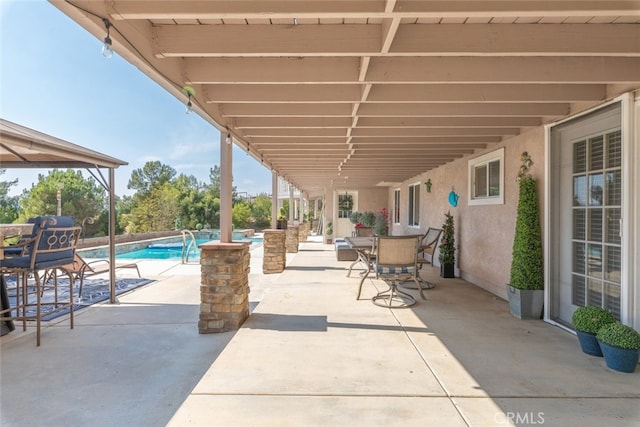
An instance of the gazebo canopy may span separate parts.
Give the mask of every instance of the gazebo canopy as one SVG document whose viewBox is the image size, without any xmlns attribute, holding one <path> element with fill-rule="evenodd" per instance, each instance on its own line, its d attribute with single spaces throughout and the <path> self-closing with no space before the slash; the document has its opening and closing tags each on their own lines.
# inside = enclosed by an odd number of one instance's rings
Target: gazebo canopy
<svg viewBox="0 0 640 427">
<path fill-rule="evenodd" d="M 0 118 L 0 168 L 115 168 L 129 164 L 126 162 L 63 140 Z"/>
</svg>

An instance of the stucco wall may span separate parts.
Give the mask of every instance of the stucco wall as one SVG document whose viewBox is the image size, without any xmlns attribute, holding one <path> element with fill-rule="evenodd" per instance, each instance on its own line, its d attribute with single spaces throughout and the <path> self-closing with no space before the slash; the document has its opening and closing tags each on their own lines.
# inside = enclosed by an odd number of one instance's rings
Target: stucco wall
<svg viewBox="0 0 640 427">
<path fill-rule="evenodd" d="M 523 151 L 527 151 L 531 156 L 534 163 L 529 172 L 538 180 L 538 185 L 541 219 L 542 224 L 544 178 L 544 127 L 538 127 L 471 155 L 457 160 L 402 183 L 401 188 L 401 224 L 392 226 L 392 234 L 413 234 L 424 233 L 430 227 L 441 227 L 444 221 L 444 214 L 449 210 L 454 218 L 457 253 L 456 260 L 457 275 L 501 297 L 506 298 L 505 284 L 509 282 L 511 257 L 518 195 L 517 173 L 521 164 L 520 157 Z M 504 187 L 505 203 L 501 205 L 468 206 L 468 160 L 493 151 L 501 147 L 505 147 Z M 420 181 L 420 228 L 407 227 L 408 186 Z M 460 196 L 457 207 L 452 207 L 448 201 L 449 192 L 453 189 Z M 388 206 L 393 207 L 393 187 L 388 194 Z M 424 184 L 430 178 L 432 183 L 431 193 L 427 193 Z M 436 256 L 435 265 L 439 265 Z"/>
<path fill-rule="evenodd" d="M 371 211 L 376 213 L 383 208 L 387 208 L 388 204 L 387 200 L 388 190 L 386 187 L 374 187 L 370 188 L 358 189 L 358 212 Z"/>
</svg>

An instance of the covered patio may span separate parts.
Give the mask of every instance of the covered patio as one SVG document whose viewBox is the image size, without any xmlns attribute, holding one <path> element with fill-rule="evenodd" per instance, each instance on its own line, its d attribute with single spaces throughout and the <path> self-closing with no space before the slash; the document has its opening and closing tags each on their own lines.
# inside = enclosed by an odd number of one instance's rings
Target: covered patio
<svg viewBox="0 0 640 427">
<path fill-rule="evenodd" d="M 443 215 L 450 210 L 456 224 L 456 275 L 502 298 L 506 299 L 518 194 L 516 179 L 523 152 L 533 158 L 532 176 L 538 181 L 545 246 L 545 320 L 568 328 L 575 307 L 590 303 L 609 307 L 623 323 L 640 326 L 640 244 L 640 186 L 638 131 L 640 118 L 640 1 L 442 1 L 428 0 L 139 2 L 50 0 L 52 4 L 221 131 L 221 242 L 231 241 L 231 141 L 272 171 L 273 194 L 277 194 L 277 178 L 282 177 L 308 199 L 323 199 L 325 225 L 332 222 L 335 238 L 350 235 L 353 228 L 339 202 L 342 195 L 354 201 L 353 210 L 386 210 L 394 213 L 390 226 L 391 234 L 418 234 L 443 223 Z M 600 159 L 600 150 L 613 160 L 604 168 L 585 171 L 583 178 L 615 174 L 607 207 L 596 200 L 603 221 L 574 221 L 572 200 L 587 200 L 573 185 L 571 173 L 560 174 L 578 159 Z M 587 247 L 601 255 L 597 263 L 615 274 L 581 268 Z M 495 169 L 491 185 L 481 174 L 490 163 Z M 446 200 L 450 193 L 461 199 L 454 208 Z M 476 178 L 494 194 L 479 191 Z M 592 179 L 590 192 L 602 191 Z M 278 213 L 272 208 L 273 229 Z M 598 140 L 609 141 L 601 149 Z"/>
<path fill-rule="evenodd" d="M 157 282 L 119 298 L 118 304 L 104 304 L 77 312 L 75 329 L 70 331 L 64 322 L 45 328 L 46 344 L 36 350 L 31 339 L 21 339 L 21 332 L 2 337 L 2 425 L 135 425 L 306 426 L 437 425 L 441 426 L 542 425 L 626 426 L 640 424 L 638 376 L 613 372 L 605 367 L 603 359 L 582 354 L 575 336 L 541 321 L 521 321 L 510 316 L 506 302 L 462 279 L 438 279 L 436 269 L 426 267 L 422 276 L 438 283 L 416 307 L 404 310 L 389 310 L 355 298 L 359 277 L 345 277 L 349 262 L 336 262 L 332 247 L 310 237 L 298 253 L 288 255 L 286 271 L 276 275 L 260 275 L 261 249 L 252 250 L 251 299 L 252 315 L 237 332 L 202 335 L 197 334 L 199 267 L 153 261 L 139 262 L 143 276 L 157 278 Z M 367 299 L 384 286 L 382 281 L 368 280 L 362 294 Z"/>
</svg>

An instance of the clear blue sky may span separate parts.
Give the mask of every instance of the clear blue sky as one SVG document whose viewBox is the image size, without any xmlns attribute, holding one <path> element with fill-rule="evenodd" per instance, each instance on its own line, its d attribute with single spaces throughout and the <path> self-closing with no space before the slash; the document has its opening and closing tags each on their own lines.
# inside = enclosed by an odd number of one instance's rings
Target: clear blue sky
<svg viewBox="0 0 640 427">
<path fill-rule="evenodd" d="M 109 60 L 101 55 L 102 42 L 86 31 L 49 3 L 42 0 L 0 0 L 0 117 L 128 162 L 129 166 L 116 168 L 116 195 L 131 194 L 126 188 L 131 172 L 151 160 L 157 160 L 174 168 L 177 172 L 195 176 L 200 181 L 209 182 L 209 168 L 220 164 L 219 149 L 219 132 L 196 114 L 185 114 L 185 104 L 172 96 L 141 72 L 116 54 Z M 241 192 L 252 194 L 271 193 L 271 172 L 238 148 L 234 148 L 233 184 Z M 22 188 L 30 188 L 39 173 L 46 175 L 47 169 L 24 170 L 9 169 L 0 179 L 5 180 L 19 178 L 19 189 L 14 188 L 10 194 L 20 194 Z"/>
</svg>

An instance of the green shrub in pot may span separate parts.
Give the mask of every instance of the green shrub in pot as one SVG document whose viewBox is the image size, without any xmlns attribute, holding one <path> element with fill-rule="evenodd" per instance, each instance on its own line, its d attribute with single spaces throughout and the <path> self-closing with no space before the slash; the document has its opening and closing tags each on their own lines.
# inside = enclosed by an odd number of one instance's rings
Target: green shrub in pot
<svg viewBox="0 0 640 427">
<path fill-rule="evenodd" d="M 630 373 L 634 372 L 638 364 L 640 357 L 640 334 L 634 329 L 626 325 L 619 323 L 614 323 L 603 326 L 596 335 L 604 356 L 607 367 L 614 370 L 622 372 Z"/>
<path fill-rule="evenodd" d="M 576 309 L 572 317 L 572 324 L 575 329 L 584 332 L 595 334 L 604 326 L 611 323 L 617 322 L 612 313 L 602 308 L 594 306 L 584 306 Z"/>
<path fill-rule="evenodd" d="M 640 333 L 639 333 L 629 326 L 616 322 L 616 323 L 605 325 L 598 331 L 597 336 L 598 340 L 602 343 L 605 343 L 619 348 L 640 350 Z"/>
</svg>

